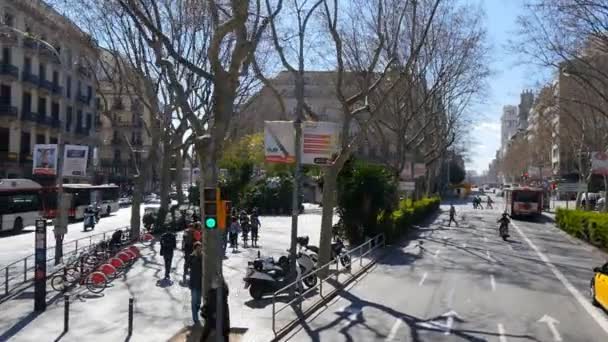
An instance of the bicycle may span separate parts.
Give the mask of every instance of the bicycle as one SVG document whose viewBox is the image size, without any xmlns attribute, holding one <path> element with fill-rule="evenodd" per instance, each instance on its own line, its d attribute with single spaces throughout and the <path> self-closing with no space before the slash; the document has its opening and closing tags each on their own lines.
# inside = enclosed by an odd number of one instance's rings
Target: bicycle
<svg viewBox="0 0 608 342">
<path fill-rule="evenodd" d="M 90 269 L 89 272 L 82 272 L 76 267 L 66 268 L 62 273 L 55 274 L 51 278 L 51 286 L 55 291 L 64 292 L 69 288 L 78 283 L 79 285 L 84 286 L 92 293 L 101 293 L 107 286 L 108 280 L 104 273 Z"/>
</svg>

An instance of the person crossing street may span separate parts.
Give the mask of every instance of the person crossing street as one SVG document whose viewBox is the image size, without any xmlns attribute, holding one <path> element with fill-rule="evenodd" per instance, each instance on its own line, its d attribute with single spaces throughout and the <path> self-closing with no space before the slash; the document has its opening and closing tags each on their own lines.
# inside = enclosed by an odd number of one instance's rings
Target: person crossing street
<svg viewBox="0 0 608 342">
<path fill-rule="evenodd" d="M 456 219 L 455 220 L 456 212 L 455 207 L 451 204 L 450 203 L 449 218 L 448 227 L 452 226 L 451 225 L 451 222 L 453 222 L 457 225 L 455 226 L 459 226 L 459 225 Z"/>
</svg>

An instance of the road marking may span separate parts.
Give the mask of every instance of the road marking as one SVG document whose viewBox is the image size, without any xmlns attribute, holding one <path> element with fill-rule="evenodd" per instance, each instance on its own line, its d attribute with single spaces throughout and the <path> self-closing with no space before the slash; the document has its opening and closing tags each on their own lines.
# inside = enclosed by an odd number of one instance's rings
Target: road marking
<svg viewBox="0 0 608 342">
<path fill-rule="evenodd" d="M 386 341 L 392 341 L 396 336 L 400 326 L 402 324 L 402 320 L 399 318 L 397 318 L 390 331 L 389 334 L 385 340 Z"/>
<path fill-rule="evenodd" d="M 493 274 L 491 276 L 490 274 L 490 279 L 492 291 L 495 291 L 496 289 L 496 287 L 495 278 Z"/>
<path fill-rule="evenodd" d="M 491 257 L 490 252 L 489 250 L 486 250 L 486 254 L 490 262 L 494 262 L 495 260 Z"/>
<path fill-rule="evenodd" d="M 507 342 L 506 333 L 504 328 L 502 324 L 500 323 L 497 325 L 498 327 L 499 341 L 502 342 Z"/>
<path fill-rule="evenodd" d="M 546 314 L 537 322 L 546 323 L 551 331 L 553 336 L 553 340 L 556 342 L 561 342 L 562 340 L 561 336 L 559 332 L 556 327 L 557 324 L 559 324 L 559 321 L 554 318 Z"/>
<path fill-rule="evenodd" d="M 422 277 L 418 285 L 418 286 L 422 286 L 424 282 L 428 275 L 428 274 L 429 273 L 425 272 Z"/>
<path fill-rule="evenodd" d="M 596 322 L 608 335 L 608 320 L 605 316 L 592 306 L 591 302 L 586 299 L 570 282 L 561 271 L 558 270 L 551 262 L 546 255 L 542 253 L 539 249 L 523 232 L 519 227 L 512 222 L 512 225 L 518 232 L 526 242 L 537 254 L 541 260 L 546 264 L 556 277 L 579 303 Z"/>
<path fill-rule="evenodd" d="M 463 249 L 466 249 L 467 245 L 466 243 L 463 243 L 462 246 Z"/>
<path fill-rule="evenodd" d="M 440 248 L 439 250 L 438 248 L 434 254 L 434 257 L 437 258 L 440 252 Z"/>
<path fill-rule="evenodd" d="M 486 242 L 488 241 L 487 236 L 484 235 L 484 239 L 483 237 L 485 243 Z"/>
</svg>

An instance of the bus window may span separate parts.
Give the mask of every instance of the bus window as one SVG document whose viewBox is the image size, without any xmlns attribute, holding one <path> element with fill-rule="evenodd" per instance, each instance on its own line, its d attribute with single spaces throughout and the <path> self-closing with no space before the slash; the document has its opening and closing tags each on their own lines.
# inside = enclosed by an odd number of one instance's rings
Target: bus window
<svg viewBox="0 0 608 342">
<path fill-rule="evenodd" d="M 10 197 L 9 204 L 11 212 L 22 212 L 35 211 L 40 210 L 40 202 L 37 194 L 15 194 Z"/>
<path fill-rule="evenodd" d="M 102 197 L 102 201 L 117 201 L 119 198 L 119 189 L 117 188 L 107 188 L 109 189 L 104 189 L 101 191 Z"/>
<path fill-rule="evenodd" d="M 519 192 L 514 192 L 513 197 L 513 201 L 516 202 L 523 202 L 528 203 L 535 202 L 539 202 L 538 195 L 539 194 L 535 192 L 523 191 L 517 191 Z"/>
<path fill-rule="evenodd" d="M 73 193 L 73 206 L 76 207 L 84 205 L 88 206 L 91 202 L 90 201 L 90 191 L 86 190 L 87 191 L 78 191 Z"/>
</svg>

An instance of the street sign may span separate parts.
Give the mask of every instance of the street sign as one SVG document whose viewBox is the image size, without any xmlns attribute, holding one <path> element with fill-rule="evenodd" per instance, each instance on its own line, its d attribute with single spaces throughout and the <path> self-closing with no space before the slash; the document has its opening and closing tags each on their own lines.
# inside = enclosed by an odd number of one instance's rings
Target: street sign
<svg viewBox="0 0 608 342">
<path fill-rule="evenodd" d="M 398 185 L 398 190 L 403 191 L 415 191 L 415 182 L 412 182 L 400 181 Z"/>
<path fill-rule="evenodd" d="M 588 191 L 588 188 L 586 183 L 559 183 L 557 186 L 557 191 L 560 192 L 584 192 Z"/>
<path fill-rule="evenodd" d="M 46 308 L 46 262 L 47 249 L 46 240 L 47 238 L 46 219 L 37 219 L 35 222 L 35 269 L 34 278 L 35 282 L 34 295 L 35 299 L 34 306 L 35 311 L 44 311 Z"/>
</svg>

